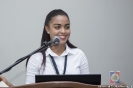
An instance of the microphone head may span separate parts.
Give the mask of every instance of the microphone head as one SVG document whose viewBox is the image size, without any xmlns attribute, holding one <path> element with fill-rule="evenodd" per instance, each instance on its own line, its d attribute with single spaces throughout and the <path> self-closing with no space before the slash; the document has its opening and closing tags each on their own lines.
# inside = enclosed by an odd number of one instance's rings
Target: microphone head
<svg viewBox="0 0 133 88">
<path fill-rule="evenodd" d="M 59 36 L 55 36 L 52 41 L 54 46 L 57 46 L 58 45 L 60 41 L 60 37 Z"/>
</svg>

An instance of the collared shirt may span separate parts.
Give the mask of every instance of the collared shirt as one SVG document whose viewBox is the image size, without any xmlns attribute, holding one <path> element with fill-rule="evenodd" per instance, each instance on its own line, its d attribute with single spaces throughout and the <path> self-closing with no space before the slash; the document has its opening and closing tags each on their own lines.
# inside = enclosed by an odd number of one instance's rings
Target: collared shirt
<svg viewBox="0 0 133 88">
<path fill-rule="evenodd" d="M 67 55 L 67 62 L 66 73 L 64 74 L 89 74 L 89 67 L 87 59 L 84 53 L 80 49 L 76 48 L 70 48 L 66 43 L 66 50 L 59 56 L 53 52 L 50 48 L 47 49 L 45 53 L 46 54 L 46 58 L 45 71 L 44 68 L 42 65 L 43 56 L 42 53 L 37 53 L 31 56 L 28 63 L 27 68 L 27 73 L 26 84 L 35 83 L 35 75 L 40 75 L 38 74 L 45 75 L 56 75 L 56 74 L 55 70 L 51 61 L 51 57 L 50 59 L 49 54 L 53 57 L 55 61 L 60 74 L 63 74 L 64 66 L 65 55 Z"/>
</svg>

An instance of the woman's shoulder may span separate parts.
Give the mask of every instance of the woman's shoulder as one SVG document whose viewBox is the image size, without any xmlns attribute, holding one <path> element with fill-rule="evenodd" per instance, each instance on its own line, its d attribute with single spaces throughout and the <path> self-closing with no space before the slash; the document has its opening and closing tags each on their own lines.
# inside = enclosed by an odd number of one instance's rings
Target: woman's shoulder
<svg viewBox="0 0 133 88">
<path fill-rule="evenodd" d="M 76 54 L 84 54 L 84 53 L 81 49 L 77 48 L 70 48 L 71 52 L 74 52 Z"/>
<path fill-rule="evenodd" d="M 41 52 L 39 52 L 34 54 L 30 57 L 42 57 L 43 56 Z"/>
<path fill-rule="evenodd" d="M 43 59 L 43 56 L 41 52 L 40 52 L 33 54 L 30 58 L 29 60 L 33 61 L 31 60 L 38 61 L 39 61 Z"/>
</svg>

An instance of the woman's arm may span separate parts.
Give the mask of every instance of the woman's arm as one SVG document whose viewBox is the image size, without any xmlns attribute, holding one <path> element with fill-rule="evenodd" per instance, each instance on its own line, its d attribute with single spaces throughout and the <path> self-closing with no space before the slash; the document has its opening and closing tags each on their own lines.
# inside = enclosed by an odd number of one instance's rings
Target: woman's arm
<svg viewBox="0 0 133 88">
<path fill-rule="evenodd" d="M 0 81 L 2 81 L 7 85 L 10 87 L 14 87 L 13 84 L 10 83 L 5 77 L 1 76 L 0 77 Z"/>
<path fill-rule="evenodd" d="M 41 53 L 37 53 L 31 56 L 27 65 L 27 69 L 26 74 L 27 75 L 26 80 L 26 84 L 36 83 L 35 82 L 35 75 L 39 74 L 41 63 L 42 65 L 42 59 L 43 57 Z"/>
<path fill-rule="evenodd" d="M 81 74 L 89 74 L 90 73 L 89 70 L 89 66 L 88 61 L 85 54 L 83 52 L 81 53 L 81 57 L 80 70 Z"/>
</svg>

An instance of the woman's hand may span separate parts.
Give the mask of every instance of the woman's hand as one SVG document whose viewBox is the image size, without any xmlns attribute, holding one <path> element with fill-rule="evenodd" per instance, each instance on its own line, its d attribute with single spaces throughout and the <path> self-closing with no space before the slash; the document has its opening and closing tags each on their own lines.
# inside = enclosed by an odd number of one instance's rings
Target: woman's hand
<svg viewBox="0 0 133 88">
<path fill-rule="evenodd" d="M 10 87 L 13 87 L 13 83 L 12 85 L 5 77 L 1 76 L 0 77 L 0 81 L 2 81 L 7 85 Z"/>
</svg>

